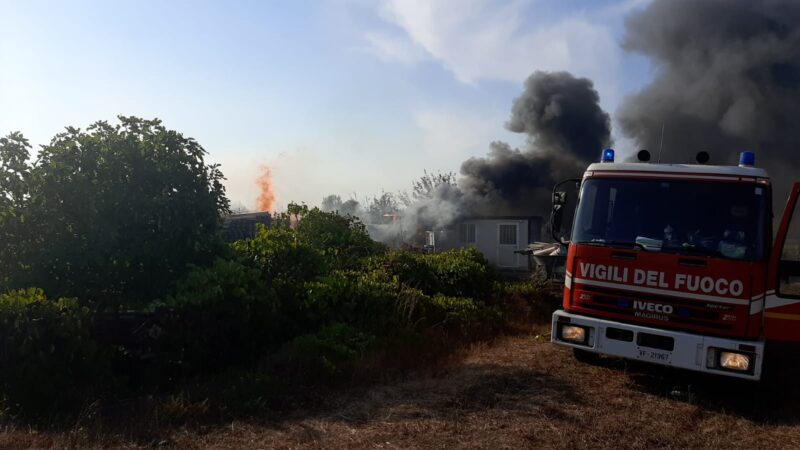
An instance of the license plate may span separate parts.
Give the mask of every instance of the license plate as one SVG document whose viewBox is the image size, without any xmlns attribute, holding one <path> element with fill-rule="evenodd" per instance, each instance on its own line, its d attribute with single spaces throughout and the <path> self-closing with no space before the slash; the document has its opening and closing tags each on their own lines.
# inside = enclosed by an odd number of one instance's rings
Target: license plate
<svg viewBox="0 0 800 450">
<path fill-rule="evenodd" d="M 671 352 L 656 351 L 654 350 L 643 348 L 638 348 L 638 355 L 637 359 L 646 360 L 668 364 L 671 362 Z"/>
</svg>

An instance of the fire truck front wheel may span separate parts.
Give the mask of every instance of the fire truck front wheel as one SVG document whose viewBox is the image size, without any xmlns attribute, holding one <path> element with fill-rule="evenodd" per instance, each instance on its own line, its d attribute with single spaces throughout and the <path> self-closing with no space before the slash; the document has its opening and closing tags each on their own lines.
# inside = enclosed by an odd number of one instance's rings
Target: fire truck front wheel
<svg viewBox="0 0 800 450">
<path fill-rule="evenodd" d="M 573 354 L 575 359 L 580 362 L 590 364 L 597 364 L 600 360 L 600 355 L 596 353 L 577 348 L 573 348 Z"/>
</svg>

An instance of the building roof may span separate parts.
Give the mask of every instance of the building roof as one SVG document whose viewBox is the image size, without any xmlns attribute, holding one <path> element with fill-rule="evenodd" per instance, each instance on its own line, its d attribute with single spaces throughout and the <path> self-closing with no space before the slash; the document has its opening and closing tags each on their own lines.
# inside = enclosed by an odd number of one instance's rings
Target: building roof
<svg viewBox="0 0 800 450">
<path fill-rule="evenodd" d="M 268 212 L 257 212 L 255 213 L 233 214 L 224 218 L 223 225 L 223 239 L 227 242 L 233 242 L 245 239 L 251 239 L 256 236 L 257 224 L 262 224 L 269 227 L 272 218 Z"/>
<path fill-rule="evenodd" d="M 459 218 L 456 222 L 461 222 L 475 220 L 542 220 L 542 216 L 526 215 L 473 215 L 471 216 L 464 216 Z"/>
</svg>

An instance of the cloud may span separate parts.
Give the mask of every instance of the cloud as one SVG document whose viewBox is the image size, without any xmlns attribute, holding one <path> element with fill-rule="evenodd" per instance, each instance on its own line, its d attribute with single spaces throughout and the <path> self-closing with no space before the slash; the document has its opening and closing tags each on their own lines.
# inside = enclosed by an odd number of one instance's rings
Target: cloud
<svg viewBox="0 0 800 450">
<path fill-rule="evenodd" d="M 452 164 L 454 160 L 462 159 L 477 153 L 482 153 L 492 140 L 496 139 L 502 131 L 502 124 L 507 118 L 502 115 L 488 115 L 450 108 L 428 108 L 416 112 L 414 118 L 415 124 L 421 132 L 423 148 L 428 160 L 439 166 L 445 167 L 449 162 L 452 171 L 458 168 Z"/>
<path fill-rule="evenodd" d="M 495 80 L 521 82 L 535 70 L 567 70 L 579 75 L 593 77 L 599 85 L 605 85 L 619 60 L 621 52 L 609 26 L 594 24 L 580 15 L 547 22 L 534 27 L 530 25 L 535 17 L 532 1 L 519 1 L 501 6 L 491 0 L 383 0 L 378 12 L 380 17 L 390 25 L 404 32 L 409 44 L 416 45 L 437 60 L 461 82 L 473 84 L 481 80 Z M 399 45 L 379 47 L 368 37 L 376 52 L 385 60 L 402 61 L 403 53 L 391 51 Z"/>
<path fill-rule="evenodd" d="M 380 59 L 385 62 L 396 62 L 408 65 L 430 60 L 430 56 L 424 48 L 410 41 L 403 36 L 390 34 L 385 32 L 366 32 L 365 37 L 369 44 L 371 52 Z"/>
</svg>

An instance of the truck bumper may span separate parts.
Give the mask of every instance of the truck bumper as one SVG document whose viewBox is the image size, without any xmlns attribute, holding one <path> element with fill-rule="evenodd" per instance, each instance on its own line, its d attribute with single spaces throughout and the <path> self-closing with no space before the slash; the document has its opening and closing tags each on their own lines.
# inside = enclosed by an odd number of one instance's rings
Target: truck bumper
<svg viewBox="0 0 800 450">
<path fill-rule="evenodd" d="M 591 352 L 703 372 L 754 380 L 760 379 L 765 344 L 761 341 L 744 341 L 712 337 L 640 326 L 573 314 L 558 309 L 552 316 L 551 342 L 555 344 L 580 349 Z"/>
</svg>

